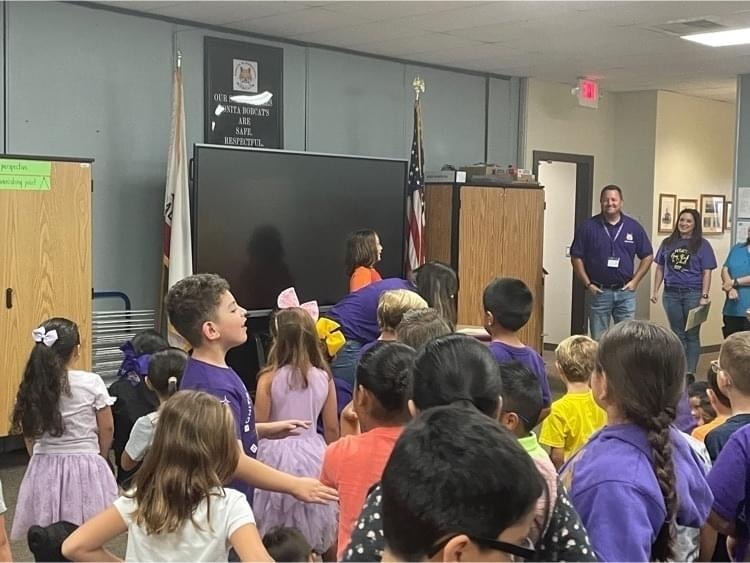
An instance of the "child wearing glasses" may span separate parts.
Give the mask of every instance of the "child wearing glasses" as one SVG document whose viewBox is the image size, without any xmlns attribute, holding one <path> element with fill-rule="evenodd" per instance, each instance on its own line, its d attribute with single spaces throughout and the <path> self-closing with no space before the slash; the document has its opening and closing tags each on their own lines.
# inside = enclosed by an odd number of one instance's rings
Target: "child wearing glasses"
<svg viewBox="0 0 750 563">
<path fill-rule="evenodd" d="M 383 531 L 386 547 L 382 561 L 501 561 L 532 560 L 535 554 L 528 536 L 534 517 L 534 507 L 545 486 L 531 459 L 510 433 L 493 420 L 472 406 L 452 405 L 431 408 L 418 416 L 404 431 L 397 443 L 383 473 L 382 486 Z"/>
<path fill-rule="evenodd" d="M 562 467 L 563 482 L 569 483 L 572 500 L 586 527 L 600 561 L 632 561 L 675 560 L 677 552 L 675 525 L 698 529 L 703 528 L 707 520 L 713 498 L 705 477 L 705 470 L 693 452 L 685 436 L 672 426 L 678 401 L 684 385 L 685 355 L 678 338 L 668 329 L 644 321 L 626 321 L 613 327 L 600 339 L 596 367 L 590 379 L 595 401 L 607 412 L 608 424 Z"/>
<path fill-rule="evenodd" d="M 715 462 L 719 454 L 734 432 L 750 423 L 750 332 L 739 332 L 728 336 L 721 347 L 718 361 L 712 363 L 712 369 L 717 373 L 717 382 L 720 390 L 729 400 L 733 414 L 720 426 L 709 432 L 706 436 L 704 442 L 713 462 Z"/>
</svg>

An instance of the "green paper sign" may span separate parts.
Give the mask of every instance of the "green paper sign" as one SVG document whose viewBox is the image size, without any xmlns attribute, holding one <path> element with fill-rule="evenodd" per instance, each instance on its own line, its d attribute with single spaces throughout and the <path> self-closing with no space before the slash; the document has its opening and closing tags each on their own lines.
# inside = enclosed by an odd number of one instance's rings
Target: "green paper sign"
<svg viewBox="0 0 750 563">
<path fill-rule="evenodd" d="M 48 161 L 12 159 L 0 159 L 0 190 L 18 190 L 47 191 L 51 189 L 51 169 L 52 163 Z"/>
</svg>

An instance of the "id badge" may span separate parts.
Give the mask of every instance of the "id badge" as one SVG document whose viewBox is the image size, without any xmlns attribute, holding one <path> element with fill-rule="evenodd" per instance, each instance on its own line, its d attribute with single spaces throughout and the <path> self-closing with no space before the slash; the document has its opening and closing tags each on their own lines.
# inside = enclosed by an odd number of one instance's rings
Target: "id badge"
<svg viewBox="0 0 750 563">
<path fill-rule="evenodd" d="M 618 257 L 609 257 L 607 263 L 607 267 L 610 268 L 618 268 L 619 266 L 620 258 Z"/>
</svg>

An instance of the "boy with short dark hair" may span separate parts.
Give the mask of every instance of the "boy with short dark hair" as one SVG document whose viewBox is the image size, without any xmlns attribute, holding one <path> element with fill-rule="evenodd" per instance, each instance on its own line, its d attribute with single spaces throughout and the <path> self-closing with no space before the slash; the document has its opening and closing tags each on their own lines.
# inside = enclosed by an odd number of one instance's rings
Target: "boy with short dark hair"
<svg viewBox="0 0 750 563">
<path fill-rule="evenodd" d="M 453 405 L 430 408 L 409 424 L 397 442 L 383 474 L 382 483 L 382 521 L 386 549 L 383 559 L 394 561 L 422 561 L 439 557 L 445 561 L 509 561 L 515 556 L 524 560 L 534 560 L 534 550 L 527 538 L 533 517 L 535 503 L 543 491 L 543 481 L 532 461 L 510 433 L 489 417 L 474 408 Z"/>
<path fill-rule="evenodd" d="M 524 344 L 518 337 L 517 333 L 528 322 L 532 311 L 533 297 L 531 292 L 522 280 L 511 278 L 496 278 L 485 288 L 483 296 L 484 318 L 484 325 L 493 340 L 488 347 L 499 363 L 518 361 L 530 369 L 536 376 L 540 386 L 543 402 L 543 409 L 539 419 L 542 420 L 548 415 L 551 398 L 549 384 L 544 361 L 539 353 Z"/>
<path fill-rule="evenodd" d="M 500 363 L 503 384 L 502 403 L 500 422 L 515 435 L 519 443 L 533 460 L 539 472 L 547 484 L 547 495 L 543 495 L 538 499 L 532 537 L 536 540 L 542 537 L 549 522 L 549 507 L 555 506 L 557 499 L 557 471 L 546 451 L 541 447 L 533 430 L 537 424 L 542 410 L 542 397 L 536 377 L 528 368 L 519 362 Z"/>
<path fill-rule="evenodd" d="M 219 398 L 231 409 L 236 425 L 238 442 L 245 456 L 241 456 L 236 477 L 241 477 L 242 481 L 234 480 L 229 486 L 244 493 L 252 506 L 255 487 L 292 494 L 300 500 L 316 502 L 335 498 L 335 492 L 314 479 L 297 477 L 275 470 L 255 460 L 258 438 L 276 438 L 288 435 L 297 429 L 310 427 L 311 421 L 291 420 L 256 424 L 253 403 L 244 384 L 236 372 L 226 363 L 225 356 L 229 350 L 247 341 L 246 310 L 237 304 L 230 290 L 228 282 L 216 274 L 196 274 L 177 282 L 169 291 L 166 298 L 166 306 L 171 324 L 194 347 L 180 384 L 180 388 L 205 391 Z"/>
</svg>

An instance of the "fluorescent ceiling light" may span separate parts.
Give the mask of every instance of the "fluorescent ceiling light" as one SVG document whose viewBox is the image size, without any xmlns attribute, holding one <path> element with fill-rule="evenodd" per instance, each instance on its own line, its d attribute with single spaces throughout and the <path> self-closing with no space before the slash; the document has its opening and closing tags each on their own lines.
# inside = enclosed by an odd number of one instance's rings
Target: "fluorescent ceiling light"
<svg viewBox="0 0 750 563">
<path fill-rule="evenodd" d="M 680 36 L 683 39 L 714 47 L 750 44 L 750 28 L 737 29 L 717 32 L 700 33 Z"/>
</svg>

